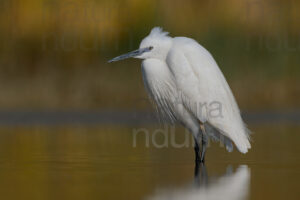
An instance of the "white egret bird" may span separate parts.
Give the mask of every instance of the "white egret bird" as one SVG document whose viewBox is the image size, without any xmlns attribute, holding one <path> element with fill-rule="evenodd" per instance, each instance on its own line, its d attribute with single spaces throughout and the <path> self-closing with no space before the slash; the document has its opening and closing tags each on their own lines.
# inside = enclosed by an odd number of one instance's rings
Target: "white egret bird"
<svg viewBox="0 0 300 200">
<path fill-rule="evenodd" d="M 196 157 L 196 162 L 204 162 L 207 143 L 210 138 L 224 143 L 228 151 L 232 151 L 233 147 L 231 141 L 235 144 L 238 150 L 242 153 L 246 153 L 251 147 L 249 140 L 249 132 L 241 118 L 239 109 L 231 90 L 222 73 L 214 59 L 208 51 L 193 39 L 182 37 L 171 37 L 160 28 L 155 27 L 147 37 L 142 40 L 139 49 L 117 57 L 108 62 L 112 62 L 121 60 L 132 57 L 142 59 L 142 71 L 145 88 L 156 106 L 163 119 L 173 122 L 179 122 L 192 133 L 195 140 L 195 144 L 194 148 Z M 207 105 L 215 104 L 219 106 L 218 115 L 212 114 L 214 110 L 209 110 Z M 201 144 L 201 156 L 199 153 L 200 142 Z"/>
</svg>

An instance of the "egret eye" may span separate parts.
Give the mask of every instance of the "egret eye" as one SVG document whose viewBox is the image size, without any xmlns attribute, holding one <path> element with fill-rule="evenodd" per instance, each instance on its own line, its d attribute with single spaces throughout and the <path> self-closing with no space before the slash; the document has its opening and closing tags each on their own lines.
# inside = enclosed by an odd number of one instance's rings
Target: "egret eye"
<svg viewBox="0 0 300 200">
<path fill-rule="evenodd" d="M 152 50 L 153 48 L 153 46 L 151 46 L 150 45 L 149 50 Z"/>
</svg>

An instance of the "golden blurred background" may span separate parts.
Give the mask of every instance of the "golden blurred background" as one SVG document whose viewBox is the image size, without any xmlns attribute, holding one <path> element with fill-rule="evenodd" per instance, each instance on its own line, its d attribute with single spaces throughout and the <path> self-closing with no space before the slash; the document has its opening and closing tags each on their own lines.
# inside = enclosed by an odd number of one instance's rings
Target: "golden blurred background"
<svg viewBox="0 0 300 200">
<path fill-rule="evenodd" d="M 246 156 L 237 152 L 227 153 L 221 144 L 214 143 L 207 153 L 207 168 L 212 180 L 223 179 L 222 184 L 228 188 L 222 177 L 230 164 L 235 168 L 242 164 L 248 165 L 251 172 L 250 187 L 245 187 L 249 192 L 249 199 L 299 199 L 297 190 L 299 186 L 299 146 L 300 70 L 300 1 L 291 0 L 24 0 L 0 0 L 0 186 L 0 195 L 4 200 L 17 199 L 74 199 L 140 199 L 155 194 L 156 190 L 175 187 L 175 191 L 183 189 L 194 180 L 194 151 L 192 146 L 180 148 L 170 146 L 161 149 L 154 145 L 146 146 L 147 136 L 155 139 L 157 133 L 175 131 L 177 144 L 185 140 L 185 130 L 181 127 L 159 128 L 151 114 L 153 110 L 143 86 L 139 60 L 132 59 L 115 63 L 107 63 L 111 58 L 138 48 L 140 42 L 154 26 L 161 26 L 173 36 L 192 37 L 211 52 L 227 79 L 242 111 L 246 113 L 246 122 L 253 133 L 251 151 Z M 137 137 L 137 148 L 133 144 L 135 130 L 147 131 Z M 166 139 L 163 134 L 158 143 Z M 208 192 L 206 187 L 200 191 Z"/>
<path fill-rule="evenodd" d="M 126 110 L 140 110 L 151 109 L 143 88 L 140 67 L 140 61 L 130 60 L 108 65 L 107 60 L 120 54 L 137 48 L 141 39 L 145 37 L 154 26 L 161 26 L 173 36 L 185 36 L 194 38 L 212 53 L 229 82 L 242 110 L 278 110 L 293 109 L 300 106 L 300 59 L 299 55 L 300 51 L 300 2 L 295 0 L 229 0 L 225 1 L 217 0 L 111 0 L 0 0 L 0 92 L 0 110 L 99 110 L 103 109 Z"/>
</svg>

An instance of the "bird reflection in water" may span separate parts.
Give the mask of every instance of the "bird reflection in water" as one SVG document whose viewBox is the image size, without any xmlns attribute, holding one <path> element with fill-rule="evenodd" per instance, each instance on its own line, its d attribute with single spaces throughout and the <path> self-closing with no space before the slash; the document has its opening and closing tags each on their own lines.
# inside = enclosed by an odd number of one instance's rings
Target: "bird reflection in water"
<svg viewBox="0 0 300 200">
<path fill-rule="evenodd" d="M 157 190 L 153 196 L 146 199 L 151 200 L 170 200 L 168 199 L 177 200 L 200 200 L 198 199 L 205 200 L 242 200 L 247 199 L 249 189 L 250 179 L 250 170 L 247 166 L 243 165 L 239 166 L 236 172 L 232 172 L 231 168 L 228 168 L 225 174 L 220 177 L 210 178 L 207 173 L 206 166 L 202 163 L 195 165 L 194 181 L 190 184 L 181 188 L 166 189 L 161 189 Z"/>
</svg>

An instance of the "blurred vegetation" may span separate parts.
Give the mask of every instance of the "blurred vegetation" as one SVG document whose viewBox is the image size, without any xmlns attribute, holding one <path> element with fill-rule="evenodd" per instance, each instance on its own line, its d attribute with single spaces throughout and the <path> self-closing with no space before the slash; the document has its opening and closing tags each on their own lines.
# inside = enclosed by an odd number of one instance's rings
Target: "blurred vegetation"
<svg viewBox="0 0 300 200">
<path fill-rule="evenodd" d="M 247 110 L 276 109 L 291 109 L 300 106 L 300 66 L 300 29 L 299 16 L 300 2 L 293 0 L 229 0 L 225 1 L 215 0 L 198 1 L 190 0 L 77 0 L 0 0 L 0 92 L 0 109 L 105 109 L 145 109 L 150 107 L 146 100 L 146 95 L 143 89 L 139 61 L 130 60 L 114 64 L 107 64 L 107 60 L 120 54 L 137 48 L 141 39 L 147 35 L 153 26 L 161 26 L 173 36 L 186 36 L 194 38 L 211 52 L 214 56 L 228 80 L 242 109 Z"/>
</svg>

